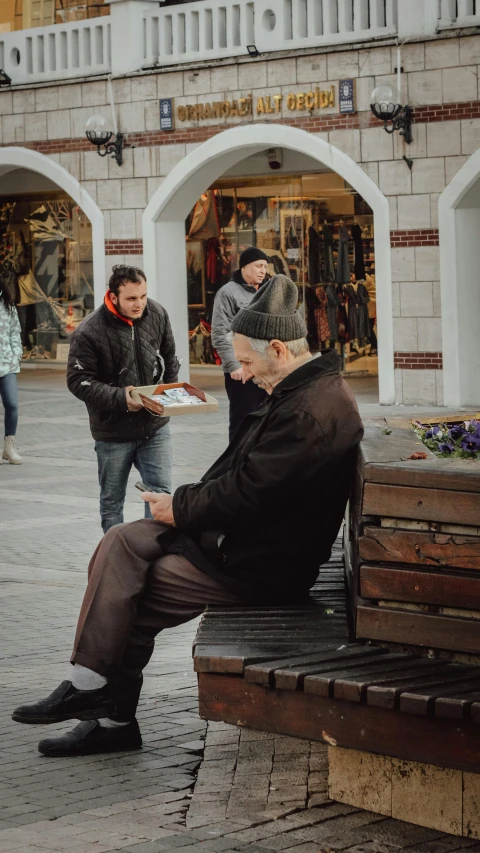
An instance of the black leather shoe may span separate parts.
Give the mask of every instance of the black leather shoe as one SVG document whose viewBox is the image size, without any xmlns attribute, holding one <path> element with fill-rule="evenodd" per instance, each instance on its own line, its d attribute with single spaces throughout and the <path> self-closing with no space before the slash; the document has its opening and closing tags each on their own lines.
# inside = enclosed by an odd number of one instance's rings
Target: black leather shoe
<svg viewBox="0 0 480 853">
<path fill-rule="evenodd" d="M 142 748 L 142 738 L 136 719 L 124 726 L 111 728 L 101 727 L 96 720 L 82 722 L 73 729 L 61 737 L 44 739 L 38 745 L 39 752 L 46 756 L 66 757 L 135 750 Z"/>
<path fill-rule="evenodd" d="M 48 724 L 72 719 L 89 720 L 112 716 L 115 712 L 115 705 L 108 684 L 99 689 L 86 691 L 76 689 L 70 681 L 64 681 L 46 698 L 33 704 L 20 706 L 12 713 L 12 720 L 27 724 Z"/>
</svg>

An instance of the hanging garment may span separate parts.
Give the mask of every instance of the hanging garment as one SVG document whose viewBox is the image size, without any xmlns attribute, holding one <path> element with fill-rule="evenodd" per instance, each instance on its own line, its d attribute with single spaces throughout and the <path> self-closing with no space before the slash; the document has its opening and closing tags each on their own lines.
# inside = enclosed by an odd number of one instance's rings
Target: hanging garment
<svg viewBox="0 0 480 853">
<path fill-rule="evenodd" d="M 348 244 L 349 236 L 348 231 L 345 225 L 339 225 L 339 235 L 338 250 L 336 274 L 336 281 L 340 284 L 347 284 L 350 280 L 350 266 L 348 254 Z"/>
<path fill-rule="evenodd" d="M 365 265 L 363 249 L 362 230 L 360 226 L 356 223 L 353 223 L 351 230 L 351 234 L 354 244 L 354 271 L 357 281 L 364 280 L 365 278 Z"/>
<path fill-rule="evenodd" d="M 318 306 L 318 301 L 313 287 L 307 286 L 305 289 L 305 299 L 307 334 L 307 339 L 311 350 L 316 351 L 319 343 L 318 338 L 315 311 Z"/>
<path fill-rule="evenodd" d="M 369 338 L 370 333 L 370 329 L 368 313 L 368 303 L 369 299 L 368 292 L 363 284 L 359 283 L 358 285 L 349 284 L 344 288 L 348 298 L 348 328 L 350 339 L 360 340 Z"/>
<path fill-rule="evenodd" d="M 327 301 L 327 316 L 329 328 L 329 339 L 336 342 L 339 338 L 338 329 L 338 314 L 340 303 L 335 285 L 331 284 L 326 287 L 325 289 Z"/>
<path fill-rule="evenodd" d="M 327 296 L 324 287 L 320 286 L 316 288 L 316 296 L 319 304 L 315 311 L 315 316 L 317 331 L 318 342 L 330 340 L 330 328 L 327 315 Z"/>
<path fill-rule="evenodd" d="M 321 241 L 320 237 L 316 230 L 311 225 L 308 229 L 308 280 L 310 285 L 314 285 L 318 284 L 322 281 L 320 265 Z"/>
<path fill-rule="evenodd" d="M 336 288 L 336 293 L 339 304 L 337 314 L 337 319 L 338 341 L 341 343 L 345 343 L 349 341 L 348 321 L 346 308 L 347 302 L 347 296 L 342 286 L 338 285 Z"/>
<path fill-rule="evenodd" d="M 322 232 L 324 247 L 324 268 L 323 281 L 335 281 L 335 276 L 333 254 L 333 239 L 332 230 L 328 224 L 323 225 Z"/>
<path fill-rule="evenodd" d="M 220 364 L 220 360 L 216 352 L 213 347 L 211 339 L 211 325 L 205 319 L 201 318 L 199 323 L 193 330 L 189 331 L 190 363 L 211 364 Z"/>
<path fill-rule="evenodd" d="M 369 298 L 368 307 L 368 314 L 370 319 L 376 319 L 376 288 L 375 275 L 371 275 L 367 274 L 365 278 L 365 286 L 367 290 Z"/>
<path fill-rule="evenodd" d="M 212 284 L 217 284 L 217 260 L 220 247 L 220 243 L 218 239 L 212 238 L 207 241 L 207 256 L 206 269 L 208 281 Z"/>
<path fill-rule="evenodd" d="M 283 274 L 289 277 L 290 275 L 288 264 L 281 250 L 273 249 L 269 249 L 264 252 L 267 255 L 268 261 L 267 273 L 276 274 Z M 268 268 L 272 266 L 272 271 Z"/>
<path fill-rule="evenodd" d="M 207 190 L 196 203 L 188 236 L 192 240 L 201 240 L 220 237 L 220 229 L 215 196 L 212 190 Z"/>
</svg>

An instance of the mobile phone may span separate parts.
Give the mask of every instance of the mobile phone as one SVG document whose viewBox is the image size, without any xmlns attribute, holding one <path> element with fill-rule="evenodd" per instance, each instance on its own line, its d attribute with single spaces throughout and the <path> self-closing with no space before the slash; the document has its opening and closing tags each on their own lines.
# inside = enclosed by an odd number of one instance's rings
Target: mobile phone
<svg viewBox="0 0 480 853">
<path fill-rule="evenodd" d="M 138 481 L 135 485 L 135 488 L 139 489 L 141 492 L 150 491 L 150 490 L 142 481 Z"/>
</svg>

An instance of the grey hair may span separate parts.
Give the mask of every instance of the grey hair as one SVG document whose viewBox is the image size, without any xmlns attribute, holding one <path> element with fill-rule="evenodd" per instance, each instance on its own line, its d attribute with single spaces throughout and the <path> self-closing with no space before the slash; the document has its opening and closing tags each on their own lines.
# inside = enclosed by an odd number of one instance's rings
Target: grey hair
<svg viewBox="0 0 480 853">
<path fill-rule="evenodd" d="M 294 358 L 298 357 L 309 352 L 309 346 L 306 338 L 298 339 L 284 342 L 287 349 Z M 247 337 L 252 348 L 257 352 L 264 355 L 271 341 Z M 235 337 L 235 333 L 229 333 L 232 341 Z"/>
</svg>

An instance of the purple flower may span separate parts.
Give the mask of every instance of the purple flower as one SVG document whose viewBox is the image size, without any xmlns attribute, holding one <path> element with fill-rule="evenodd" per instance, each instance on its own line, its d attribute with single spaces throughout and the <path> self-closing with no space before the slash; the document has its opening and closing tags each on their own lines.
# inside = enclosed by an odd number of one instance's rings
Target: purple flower
<svg viewBox="0 0 480 853">
<path fill-rule="evenodd" d="M 465 429 L 463 425 L 455 425 L 450 428 L 449 433 L 450 437 L 455 441 L 461 438 L 466 433 Z"/>
<path fill-rule="evenodd" d="M 439 452 L 446 454 L 450 454 L 454 451 L 454 447 L 452 444 L 443 442 L 445 443 L 439 443 L 438 448 Z"/>
<path fill-rule="evenodd" d="M 470 433 L 466 433 L 463 437 L 461 441 L 461 446 L 463 451 L 470 454 L 473 454 L 480 451 L 480 437 L 475 434 Z"/>
<path fill-rule="evenodd" d="M 425 436 L 426 439 L 430 439 L 435 437 L 440 431 L 440 428 L 437 426 L 435 426 L 430 429 L 426 431 Z"/>
</svg>

